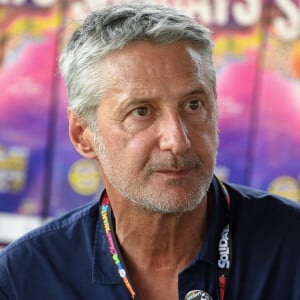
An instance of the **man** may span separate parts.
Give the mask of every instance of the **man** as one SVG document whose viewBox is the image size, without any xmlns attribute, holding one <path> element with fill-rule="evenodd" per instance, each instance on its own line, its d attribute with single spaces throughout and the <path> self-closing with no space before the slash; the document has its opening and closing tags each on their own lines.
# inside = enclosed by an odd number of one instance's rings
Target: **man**
<svg viewBox="0 0 300 300">
<path fill-rule="evenodd" d="M 123 4 L 92 13 L 74 33 L 60 60 L 61 71 L 66 81 L 70 103 L 68 110 L 70 138 L 77 151 L 85 157 L 96 160 L 105 186 L 99 201 L 90 203 L 28 234 L 5 249 L 0 258 L 0 299 L 143 299 L 239 299 L 300 299 L 300 267 L 299 243 L 296 237 L 300 229 L 300 211 L 298 206 L 286 200 L 244 187 L 219 182 L 213 175 L 217 152 L 218 138 L 215 73 L 212 58 L 212 44 L 209 31 L 189 18 L 167 8 L 149 4 Z"/>
</svg>

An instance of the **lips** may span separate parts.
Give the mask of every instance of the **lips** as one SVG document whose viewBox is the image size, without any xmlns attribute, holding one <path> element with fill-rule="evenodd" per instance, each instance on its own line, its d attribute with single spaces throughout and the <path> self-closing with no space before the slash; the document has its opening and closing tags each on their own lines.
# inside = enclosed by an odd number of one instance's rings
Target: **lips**
<svg viewBox="0 0 300 300">
<path fill-rule="evenodd" d="M 169 169 L 155 170 L 156 173 L 159 173 L 167 175 L 175 175 L 182 176 L 187 175 L 193 171 L 192 167 L 187 169 Z"/>
<path fill-rule="evenodd" d="M 161 158 L 158 160 L 151 160 L 147 162 L 145 169 L 148 173 L 149 174 L 156 173 L 164 175 L 183 176 L 187 175 L 196 170 L 197 169 L 199 169 L 201 165 L 200 158 L 196 156 L 189 156 L 183 157 L 177 156 L 175 157 L 174 156 L 170 157 Z"/>
</svg>

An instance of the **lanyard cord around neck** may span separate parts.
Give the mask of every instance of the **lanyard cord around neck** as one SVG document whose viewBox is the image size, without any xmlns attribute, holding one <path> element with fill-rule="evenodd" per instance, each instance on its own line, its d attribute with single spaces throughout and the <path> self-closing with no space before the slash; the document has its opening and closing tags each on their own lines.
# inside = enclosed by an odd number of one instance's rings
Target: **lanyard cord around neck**
<svg viewBox="0 0 300 300">
<path fill-rule="evenodd" d="M 112 217 L 112 211 L 109 199 L 106 193 L 105 193 L 101 202 L 100 207 L 100 212 L 102 221 L 104 228 L 109 251 L 115 266 L 118 272 L 132 299 L 138 300 L 137 295 L 130 280 L 126 270 L 124 262 L 118 244 L 113 228 Z M 225 292 L 226 285 L 229 277 L 232 260 L 232 241 L 229 218 L 230 210 L 230 197 L 226 187 L 221 181 L 219 181 L 223 194 L 226 200 L 227 206 L 227 218 L 225 227 L 224 227 L 219 240 L 218 250 L 219 254 L 219 258 L 217 262 L 219 294 L 220 300 L 224 300 Z"/>
<path fill-rule="evenodd" d="M 129 277 L 126 271 L 125 265 L 122 258 L 120 249 L 119 249 L 115 234 L 114 233 L 112 221 L 112 212 L 110 202 L 108 197 L 105 192 L 101 203 L 100 210 L 101 215 L 106 236 L 107 241 L 110 254 L 119 274 L 119 275 L 130 294 L 132 299 L 138 299 L 133 287 L 129 279 Z"/>
<path fill-rule="evenodd" d="M 226 285 L 228 281 L 230 273 L 232 261 L 232 235 L 230 225 L 230 221 L 231 201 L 230 196 L 227 189 L 223 183 L 223 182 L 219 181 L 221 188 L 227 204 L 226 224 L 221 234 L 219 241 L 218 250 L 219 254 L 219 258 L 217 262 L 218 278 L 219 294 L 220 300 L 224 300 L 225 292 Z"/>
</svg>

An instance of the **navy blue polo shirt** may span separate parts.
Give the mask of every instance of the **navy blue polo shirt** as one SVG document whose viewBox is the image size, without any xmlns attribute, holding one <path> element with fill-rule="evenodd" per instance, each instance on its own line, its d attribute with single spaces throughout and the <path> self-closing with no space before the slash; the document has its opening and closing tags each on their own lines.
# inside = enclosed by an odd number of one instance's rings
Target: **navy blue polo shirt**
<svg viewBox="0 0 300 300">
<path fill-rule="evenodd" d="M 130 299 L 130 295 L 120 278 L 108 250 L 103 227 L 99 214 L 99 201 L 93 201 L 31 232 L 5 248 L 0 255 L 0 300 L 28 300 L 87 299 L 91 300 Z M 253 300 L 300 299 L 300 208 L 296 203 L 245 187 L 226 184 L 231 200 L 230 224 L 232 229 L 232 267 L 225 295 L 225 300 Z M 217 279 L 217 267 L 219 238 L 226 221 L 227 206 L 218 181 L 214 178 L 212 183 L 213 201 L 209 230 L 201 250 L 193 262 L 178 274 L 179 299 L 183 300 L 188 291 L 198 289 L 208 292 L 214 300 L 219 298 Z"/>
</svg>

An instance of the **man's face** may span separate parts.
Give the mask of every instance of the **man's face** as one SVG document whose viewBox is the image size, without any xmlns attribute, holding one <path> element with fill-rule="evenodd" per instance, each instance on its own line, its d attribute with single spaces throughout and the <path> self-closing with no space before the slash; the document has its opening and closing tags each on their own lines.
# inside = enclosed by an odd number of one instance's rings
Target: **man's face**
<svg viewBox="0 0 300 300">
<path fill-rule="evenodd" d="M 217 127 L 217 109 L 212 86 L 203 67 L 202 57 L 196 51 L 196 47 L 192 43 L 182 42 L 165 46 L 154 45 L 147 42 L 132 43 L 121 50 L 112 53 L 105 58 L 103 66 L 104 76 L 108 83 L 108 88 L 99 106 L 97 113 L 97 120 L 96 150 L 101 172 L 108 191 L 112 189 L 126 198 L 154 212 L 169 213 L 175 213 L 189 211 L 199 205 L 209 186 L 215 164 L 218 140 Z"/>
</svg>

